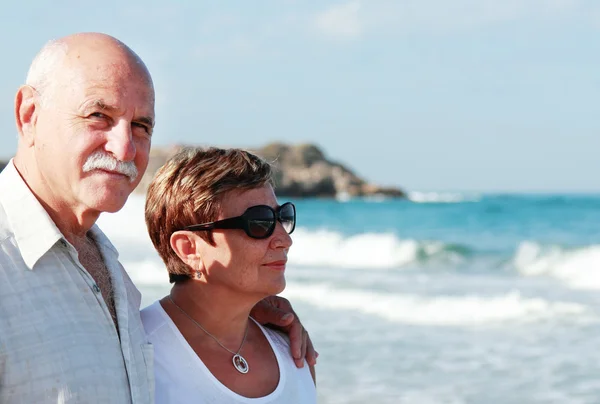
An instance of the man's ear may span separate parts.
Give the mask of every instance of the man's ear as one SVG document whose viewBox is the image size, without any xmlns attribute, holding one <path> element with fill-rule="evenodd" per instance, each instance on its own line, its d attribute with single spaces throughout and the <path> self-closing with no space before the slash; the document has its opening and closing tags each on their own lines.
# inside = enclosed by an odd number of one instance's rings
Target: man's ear
<svg viewBox="0 0 600 404">
<path fill-rule="evenodd" d="M 37 122 L 38 110 L 39 106 L 37 93 L 30 85 L 22 85 L 17 92 L 15 100 L 15 112 L 17 128 L 20 138 L 24 145 L 30 147 L 34 145 L 35 126 Z"/>
<path fill-rule="evenodd" d="M 204 241 L 193 232 L 189 231 L 176 231 L 171 235 L 170 240 L 171 247 L 173 250 L 183 262 L 189 266 L 191 271 L 194 271 L 198 268 L 200 259 L 198 243 Z"/>
</svg>

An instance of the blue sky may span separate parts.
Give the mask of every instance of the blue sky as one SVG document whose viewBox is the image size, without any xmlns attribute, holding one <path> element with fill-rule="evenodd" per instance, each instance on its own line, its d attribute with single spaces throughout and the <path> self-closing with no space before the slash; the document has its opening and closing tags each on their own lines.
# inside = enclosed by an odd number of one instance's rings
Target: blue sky
<svg viewBox="0 0 600 404">
<path fill-rule="evenodd" d="M 319 144 L 330 158 L 344 163 L 368 180 L 384 185 L 397 185 L 413 190 L 600 192 L 600 2 L 579 0 L 463 0 L 239 1 L 106 1 L 98 4 L 58 0 L 51 2 L 7 2 L 0 14 L 0 51 L 3 56 L 0 71 L 0 157 L 10 157 L 16 149 L 13 109 L 14 92 L 24 80 L 30 60 L 47 40 L 80 31 L 100 31 L 116 36 L 134 49 L 145 60 L 153 76 L 157 93 L 157 124 L 153 144 L 185 143 L 251 147 L 274 141 Z"/>
</svg>

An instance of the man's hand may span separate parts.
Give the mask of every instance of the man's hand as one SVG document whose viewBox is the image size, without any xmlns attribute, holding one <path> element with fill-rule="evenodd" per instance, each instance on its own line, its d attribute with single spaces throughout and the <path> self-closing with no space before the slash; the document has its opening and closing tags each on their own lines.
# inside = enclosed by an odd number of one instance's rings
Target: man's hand
<svg viewBox="0 0 600 404">
<path fill-rule="evenodd" d="M 302 325 L 287 299 L 277 296 L 271 296 L 264 299 L 255 305 L 251 312 L 251 316 L 258 322 L 264 325 L 268 324 L 288 334 L 291 346 L 291 350 L 296 366 L 301 369 L 304 365 L 304 357 L 310 366 L 315 366 L 318 355 L 313 346 L 307 332 Z"/>
</svg>

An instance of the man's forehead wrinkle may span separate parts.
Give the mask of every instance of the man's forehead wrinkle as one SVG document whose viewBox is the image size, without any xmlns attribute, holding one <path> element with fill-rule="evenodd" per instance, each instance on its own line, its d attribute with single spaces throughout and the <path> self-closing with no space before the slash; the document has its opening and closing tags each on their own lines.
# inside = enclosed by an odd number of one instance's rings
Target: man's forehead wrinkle
<svg viewBox="0 0 600 404">
<path fill-rule="evenodd" d="M 109 111 L 118 110 L 118 107 L 109 103 L 107 103 L 104 99 L 98 98 L 100 99 L 93 99 L 88 102 L 85 106 L 89 108 L 98 108 L 100 109 Z"/>
<path fill-rule="evenodd" d="M 82 84 L 84 97 L 87 99 L 93 99 L 95 98 L 102 101 L 107 105 L 114 106 L 120 103 L 120 101 L 131 95 L 137 97 L 146 98 L 150 104 L 154 105 L 154 93 L 151 88 L 132 84 L 132 80 L 95 81 L 88 81 L 87 84 Z"/>
</svg>

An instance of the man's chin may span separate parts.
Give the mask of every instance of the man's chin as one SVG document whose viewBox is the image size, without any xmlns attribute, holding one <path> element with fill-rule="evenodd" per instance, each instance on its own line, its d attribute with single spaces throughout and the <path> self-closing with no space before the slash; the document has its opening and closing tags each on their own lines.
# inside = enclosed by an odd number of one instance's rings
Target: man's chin
<svg viewBox="0 0 600 404">
<path fill-rule="evenodd" d="M 122 209 L 125 204 L 126 200 L 123 203 L 119 204 L 113 204 L 104 208 L 100 211 L 107 213 L 114 213 Z"/>
<path fill-rule="evenodd" d="M 116 212 L 122 208 L 130 195 L 134 190 L 138 182 L 131 183 L 125 176 L 117 175 L 114 176 L 119 179 L 109 179 L 107 175 L 94 175 L 83 182 L 80 192 L 82 199 L 87 201 L 89 206 L 103 212 Z"/>
<path fill-rule="evenodd" d="M 113 213 L 118 211 L 122 209 L 126 202 L 131 192 L 126 191 L 122 191 L 118 193 L 112 192 L 113 193 L 106 192 L 99 195 L 99 194 L 94 195 L 87 199 L 86 205 L 90 208 L 99 212 Z"/>
<path fill-rule="evenodd" d="M 122 201 L 121 200 L 117 201 L 116 200 L 99 202 L 98 201 L 87 204 L 90 208 L 101 213 L 113 213 L 117 212 L 122 209 L 125 204 L 126 199 Z"/>
</svg>

